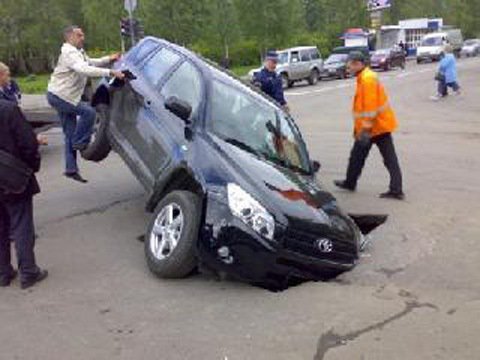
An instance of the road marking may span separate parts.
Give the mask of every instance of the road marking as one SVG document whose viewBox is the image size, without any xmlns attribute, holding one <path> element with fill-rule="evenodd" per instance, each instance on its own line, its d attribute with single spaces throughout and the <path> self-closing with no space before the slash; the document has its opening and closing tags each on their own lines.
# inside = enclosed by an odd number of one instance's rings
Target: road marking
<svg viewBox="0 0 480 360">
<path fill-rule="evenodd" d="M 409 72 L 405 72 L 400 74 L 399 74 L 395 77 L 400 78 L 404 78 L 409 76 L 413 74 Z"/>
</svg>

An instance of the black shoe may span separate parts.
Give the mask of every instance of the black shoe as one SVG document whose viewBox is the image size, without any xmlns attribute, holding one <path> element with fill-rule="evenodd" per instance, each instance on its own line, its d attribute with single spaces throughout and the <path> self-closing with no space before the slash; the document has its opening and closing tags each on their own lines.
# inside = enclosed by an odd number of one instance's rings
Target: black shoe
<svg viewBox="0 0 480 360">
<path fill-rule="evenodd" d="M 348 186 L 345 181 L 341 180 L 335 180 L 334 182 L 335 186 L 336 186 L 344 190 L 350 191 L 353 192 L 355 191 L 355 188 L 353 187 Z"/>
<path fill-rule="evenodd" d="M 0 287 L 8 287 L 11 283 L 17 276 L 18 273 L 15 269 L 12 274 L 6 277 L 0 277 Z"/>
<path fill-rule="evenodd" d="M 75 151 L 79 151 L 81 152 L 85 150 L 88 146 L 88 144 L 76 144 L 72 146 L 72 149 Z"/>
<path fill-rule="evenodd" d="M 39 271 L 36 276 L 32 278 L 21 282 L 21 289 L 27 289 L 38 283 L 42 281 L 48 277 L 48 271 L 44 270 L 39 270 Z"/>
<path fill-rule="evenodd" d="M 389 191 L 379 195 L 380 198 L 387 199 L 404 200 L 405 198 L 405 196 L 403 192 L 399 193 Z"/>
<path fill-rule="evenodd" d="M 81 183 L 86 183 L 89 181 L 85 179 L 77 172 L 78 173 L 67 173 L 63 174 L 68 178 L 77 181 Z"/>
</svg>

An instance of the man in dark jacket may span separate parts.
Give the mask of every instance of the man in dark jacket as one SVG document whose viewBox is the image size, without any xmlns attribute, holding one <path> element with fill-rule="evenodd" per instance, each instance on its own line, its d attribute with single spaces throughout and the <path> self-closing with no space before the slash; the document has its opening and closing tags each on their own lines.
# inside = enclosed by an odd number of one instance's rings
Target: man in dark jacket
<svg viewBox="0 0 480 360">
<path fill-rule="evenodd" d="M 269 51 L 266 56 L 265 61 L 264 68 L 260 71 L 254 74 L 253 83 L 259 86 L 261 90 L 279 103 L 283 107 L 285 111 L 289 112 L 288 106 L 284 96 L 284 92 L 281 78 L 276 72 L 277 65 L 278 61 L 278 54 L 273 51 Z"/>
<path fill-rule="evenodd" d="M 0 287 L 8 286 L 17 274 L 11 264 L 10 238 L 14 240 L 15 244 L 20 275 L 21 287 L 25 289 L 44 279 L 48 276 L 48 272 L 39 268 L 36 264 L 34 252 L 35 239 L 33 217 L 33 196 L 41 191 L 34 175 L 32 175 L 29 184 L 23 193 L 17 194 L 8 193 L 0 189 Z M 8 101 L 0 100 L 0 149 L 21 161 L 37 173 L 40 168 L 40 158 L 36 136 L 20 110 L 16 105 Z"/>
</svg>

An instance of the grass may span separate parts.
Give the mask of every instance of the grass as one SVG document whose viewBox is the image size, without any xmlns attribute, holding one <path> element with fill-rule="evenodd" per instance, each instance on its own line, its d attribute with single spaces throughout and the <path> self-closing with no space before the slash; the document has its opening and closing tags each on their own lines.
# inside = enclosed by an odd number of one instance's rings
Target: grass
<svg viewBox="0 0 480 360">
<path fill-rule="evenodd" d="M 258 66 L 237 66 L 239 67 L 235 67 L 231 68 L 231 71 L 236 75 L 240 77 L 247 75 L 250 70 L 260 67 Z"/>
<path fill-rule="evenodd" d="M 47 92 L 47 87 L 50 76 L 49 74 L 42 74 L 40 75 L 31 75 L 20 77 L 15 77 L 15 79 L 18 83 L 21 90 L 23 94 L 43 94 Z"/>
</svg>

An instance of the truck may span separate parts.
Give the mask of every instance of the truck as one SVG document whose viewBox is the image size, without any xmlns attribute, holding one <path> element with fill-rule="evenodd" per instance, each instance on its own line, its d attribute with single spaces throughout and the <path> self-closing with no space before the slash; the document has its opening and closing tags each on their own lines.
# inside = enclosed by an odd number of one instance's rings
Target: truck
<svg viewBox="0 0 480 360">
<path fill-rule="evenodd" d="M 460 57 L 460 55 L 463 43 L 463 37 L 460 29 L 449 29 L 438 32 L 425 35 L 420 45 L 417 49 L 417 63 L 421 63 L 427 61 L 439 61 L 445 50 L 445 45 L 452 45 L 455 56 Z"/>
</svg>

